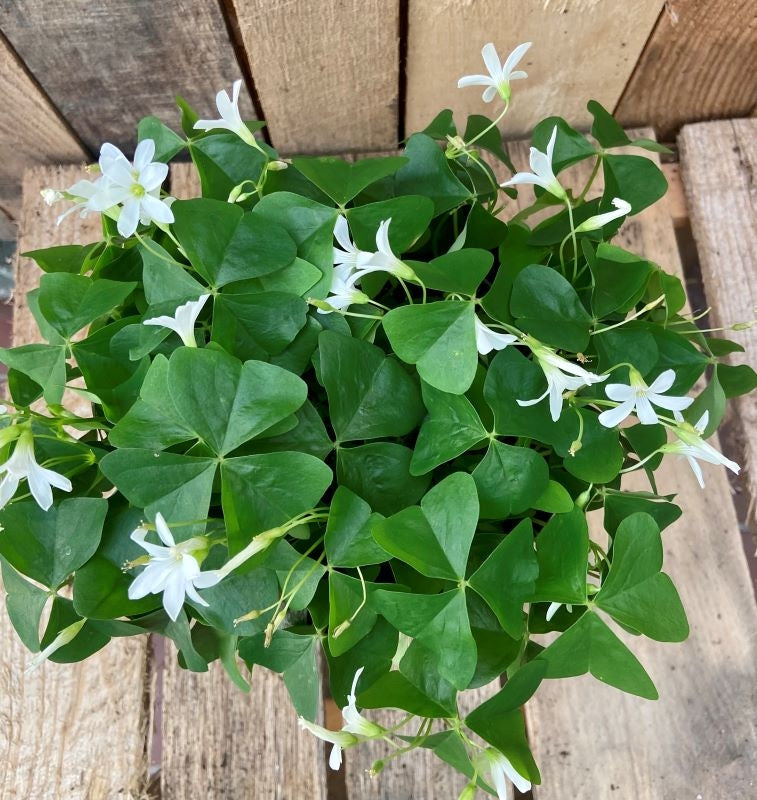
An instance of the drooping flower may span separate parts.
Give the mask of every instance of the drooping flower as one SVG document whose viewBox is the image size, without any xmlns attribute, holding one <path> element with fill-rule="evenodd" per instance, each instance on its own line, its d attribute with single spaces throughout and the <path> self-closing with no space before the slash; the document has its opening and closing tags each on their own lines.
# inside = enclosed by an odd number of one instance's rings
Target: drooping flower
<svg viewBox="0 0 757 800">
<path fill-rule="evenodd" d="M 375 253 L 360 250 L 351 240 L 348 223 L 344 216 L 338 215 L 334 229 L 334 236 L 343 249 L 333 247 L 333 264 L 339 271 L 340 275 L 344 281 L 351 275 L 354 270 L 358 270 L 367 265 Z"/>
<path fill-rule="evenodd" d="M 692 425 L 680 419 L 677 426 L 673 429 L 678 441 L 666 444 L 659 448 L 659 452 L 678 454 L 685 457 L 694 473 L 701 488 L 705 486 L 701 467 L 697 460 L 723 465 L 735 474 L 740 473 L 740 466 L 719 452 L 702 438 L 709 422 L 709 412 L 705 411 L 696 424 Z"/>
<path fill-rule="evenodd" d="M 94 210 L 105 211 L 117 205 L 122 205 L 117 222 L 117 228 L 122 237 L 128 237 L 134 234 L 139 223 L 171 223 L 175 220 L 169 205 L 160 199 L 160 188 L 168 173 L 168 164 L 152 161 L 155 153 L 155 142 L 151 139 L 143 139 L 137 146 L 132 164 L 117 147 L 109 143 L 102 144 L 99 165 L 105 181 L 89 202 Z"/>
<path fill-rule="evenodd" d="M 504 754 L 492 747 L 487 747 L 484 751 L 484 769 L 488 772 L 491 782 L 497 793 L 499 800 L 508 800 L 510 794 L 507 781 L 511 782 L 521 792 L 528 792 L 531 788 L 531 783 L 519 773 Z"/>
<path fill-rule="evenodd" d="M 630 213 L 632 209 L 631 205 L 626 201 L 621 198 L 613 198 L 612 203 L 616 210 L 592 216 L 581 223 L 576 227 L 575 232 L 579 233 L 597 230 L 612 221 Z"/>
<path fill-rule="evenodd" d="M 48 188 L 41 190 L 41 194 L 47 205 L 51 206 L 62 199 L 73 203 L 72 207 L 57 217 L 56 224 L 60 224 L 66 217 L 75 212 L 79 212 L 80 217 L 84 218 L 89 213 L 94 211 L 98 212 L 102 210 L 98 200 L 108 185 L 108 181 L 103 175 L 94 181 L 81 179 L 64 191 Z"/>
<path fill-rule="evenodd" d="M 511 95 L 510 81 L 527 78 L 527 73 L 521 70 L 514 69 L 531 46 L 532 42 L 526 42 L 517 46 L 502 64 L 493 43 L 487 43 L 482 50 L 482 56 L 489 75 L 471 75 L 460 78 L 458 82 L 458 88 L 463 88 L 471 86 L 486 86 L 481 99 L 489 104 L 498 94 L 507 104 Z"/>
<path fill-rule="evenodd" d="M 659 419 L 652 405 L 674 411 L 681 411 L 687 408 L 694 402 L 693 398 L 681 396 L 665 396 L 663 393 L 669 390 L 675 381 L 675 372 L 671 369 L 664 371 L 648 386 L 639 372 L 633 368 L 629 368 L 629 384 L 609 384 L 604 388 L 609 399 L 620 402 L 617 407 L 603 411 L 598 418 L 600 423 L 609 428 L 614 427 L 622 422 L 635 411 L 640 423 L 645 425 L 658 424 Z"/>
<path fill-rule="evenodd" d="M 410 280 L 417 280 L 417 276 L 413 270 L 394 254 L 389 241 L 388 234 L 391 218 L 381 222 L 377 230 L 376 237 L 377 252 L 373 253 L 367 263 L 360 269 L 361 275 L 369 272 L 380 271 L 389 273 L 401 279 Z"/>
<path fill-rule="evenodd" d="M 333 272 L 330 293 L 323 302 L 324 305 L 318 305 L 316 313 L 325 314 L 332 313 L 334 309 L 342 310 L 353 304 L 365 304 L 371 300 L 368 296 L 355 286 L 362 273 L 354 273 L 348 277 L 344 277 L 344 267 L 336 267 Z"/>
<path fill-rule="evenodd" d="M 199 120 L 194 123 L 194 130 L 212 130 L 223 129 L 234 133 L 250 145 L 259 149 L 259 146 L 251 132 L 242 119 L 239 110 L 239 100 L 242 81 L 239 79 L 233 82 L 231 98 L 226 90 L 220 90 L 216 96 L 216 103 L 220 118 L 216 120 Z"/>
<path fill-rule="evenodd" d="M 518 341 L 518 337 L 512 334 L 500 333 L 493 330 L 485 324 L 476 316 L 474 317 L 476 344 L 479 354 L 486 355 L 493 350 L 500 350 Z"/>
<path fill-rule="evenodd" d="M 209 605 L 197 592 L 197 588 L 206 588 L 216 585 L 222 578 L 218 570 L 202 572 L 197 558 L 207 552 L 207 540 L 198 536 L 177 544 L 162 514 L 158 512 L 155 518 L 156 531 L 164 546 L 157 545 L 146 541 L 147 528 L 139 527 L 133 531 L 130 538 L 149 554 L 149 559 L 143 571 L 133 580 L 128 589 L 128 598 L 139 599 L 149 594 L 163 594 L 162 602 L 168 616 L 175 621 L 178 617 L 186 597 L 203 606 Z"/>
<path fill-rule="evenodd" d="M 177 333 L 186 347 L 196 347 L 194 328 L 198 317 L 211 294 L 204 294 L 194 301 L 189 301 L 177 307 L 173 317 L 163 315 L 143 321 L 144 325 L 165 327 Z"/>
<path fill-rule="evenodd" d="M 383 737 L 386 733 L 385 728 L 362 717 L 356 706 L 356 687 L 364 668 L 362 667 L 356 671 L 346 707 L 342 709 L 342 715 L 345 723 L 340 731 L 332 731 L 300 717 L 298 721 L 300 726 L 309 731 L 322 740 L 334 744 L 329 759 L 329 765 L 331 769 L 338 770 L 342 762 L 342 750 L 366 740 Z"/>
<path fill-rule="evenodd" d="M 535 358 L 544 372 L 547 382 L 547 390 L 539 397 L 529 400 L 516 400 L 520 406 L 529 406 L 534 405 L 549 395 L 549 402 L 550 414 L 553 421 L 557 421 L 560 416 L 563 399 L 563 391 L 575 391 L 583 387 L 601 382 L 607 379 L 608 375 L 598 375 L 589 372 L 580 366 L 561 357 L 551 348 L 542 344 L 531 337 L 525 337 L 524 341 L 531 349 Z"/>
<path fill-rule="evenodd" d="M 52 641 L 32 658 L 25 671 L 27 675 L 33 672 L 56 652 L 71 642 L 77 636 L 87 620 L 83 618 L 62 629 Z"/>
<path fill-rule="evenodd" d="M 52 470 L 40 466 L 35 459 L 33 436 L 31 426 L 17 426 L 21 428 L 13 452 L 6 462 L 0 466 L 0 474 L 5 473 L 0 484 L 0 508 L 4 507 L 15 494 L 21 480 L 27 479 L 32 496 L 40 507 L 47 512 L 53 502 L 52 486 L 67 492 L 72 491 L 72 485 L 69 479 Z"/>
<path fill-rule="evenodd" d="M 555 126 L 547 145 L 546 152 L 542 152 L 531 146 L 529 159 L 532 172 L 518 172 L 509 180 L 501 184 L 502 187 L 524 184 L 538 185 L 554 196 L 563 201 L 567 199 L 566 193 L 553 172 L 552 162 L 557 133 L 557 126 Z"/>
</svg>

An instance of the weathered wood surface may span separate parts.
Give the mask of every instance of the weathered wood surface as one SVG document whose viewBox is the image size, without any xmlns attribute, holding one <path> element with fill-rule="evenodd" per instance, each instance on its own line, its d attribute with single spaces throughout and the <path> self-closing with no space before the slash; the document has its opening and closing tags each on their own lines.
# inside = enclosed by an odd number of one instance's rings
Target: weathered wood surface
<svg viewBox="0 0 757 800">
<path fill-rule="evenodd" d="M 145 639 L 114 639 L 106 648 L 80 665 L 43 664 L 34 674 L 23 674 L 31 657 L 17 637 L 4 610 L 0 617 L 0 782 L 0 797 L 5 799 L 65 800 L 139 800 L 146 777 L 145 749 L 147 717 L 144 711 L 147 660 Z M 19 250 L 23 251 L 66 243 L 87 242 L 99 236 L 99 218 L 95 215 L 83 220 L 71 214 L 59 228 L 54 223 L 59 210 L 47 208 L 38 192 L 48 185 L 68 185 L 84 176 L 81 168 L 37 168 L 27 173 L 24 182 L 24 203 L 21 216 Z M 38 281 L 39 271 L 30 259 L 18 259 L 14 342 L 19 345 L 39 339 L 23 297 Z"/>
<path fill-rule="evenodd" d="M 685 125 L 679 139 L 681 160 L 692 231 L 696 242 L 707 301 L 712 309 L 708 319 L 713 327 L 728 327 L 735 323 L 751 321 L 757 317 L 757 269 L 754 261 L 757 251 L 757 188 L 753 180 L 757 170 L 757 119 L 744 119 Z M 757 405 L 753 395 L 735 399 L 729 417 L 729 427 L 735 434 L 732 438 L 739 448 L 745 483 L 753 512 L 757 501 Z M 754 363 L 757 358 L 757 326 L 746 331 L 722 334 L 744 345 L 746 354 L 734 354 L 731 363 Z"/>
<path fill-rule="evenodd" d="M 666 4 L 666 10 L 659 18 L 617 107 L 618 118 L 625 125 L 653 124 L 661 140 L 672 140 L 680 126 L 688 122 L 716 118 L 753 115 L 757 102 L 757 21 L 754 5 L 740 0 L 676 0 Z"/>
<path fill-rule="evenodd" d="M 504 126 L 507 138 L 528 135 L 538 120 L 553 114 L 563 116 L 576 126 L 589 126 L 591 118 L 585 104 L 592 97 L 611 110 L 616 104 L 662 8 L 662 0 L 637 0 L 631 4 L 620 0 L 560 0 L 556 2 L 526 3 L 515 0 L 478 0 L 469 3 L 456 0 L 414 0 L 409 5 L 407 61 L 407 108 L 405 129 L 407 133 L 424 128 L 445 105 L 453 109 L 461 126 L 467 114 L 478 113 L 494 116 L 501 110 L 498 101 L 488 105 L 481 100 L 482 89 L 475 87 L 457 90 L 457 80 L 464 75 L 486 73 L 479 51 L 485 42 L 494 42 L 502 59 L 520 42 L 533 41 L 532 47 L 520 65 L 530 77 L 513 82 L 513 101 Z"/>
<path fill-rule="evenodd" d="M 322 745 L 315 737 L 299 729 L 296 715 L 281 677 L 260 667 L 253 672 L 250 694 L 245 694 L 232 684 L 219 664 L 212 664 L 209 673 L 191 673 L 179 668 L 173 646 L 167 643 L 162 679 L 162 735 L 160 768 L 163 800 L 184 800 L 188 798 L 207 798 L 211 800 L 234 800 L 249 797 L 283 800 L 302 798 L 325 799 L 325 762 Z M 199 196 L 199 186 L 193 165 L 174 165 L 171 174 L 171 191 L 178 199 Z"/>
<path fill-rule="evenodd" d="M 79 162 L 86 158 L 83 148 L 57 114 L 39 88 L 26 72 L 4 37 L 0 33 L 0 101 L 2 105 L 0 116 L 0 228 L 3 232 L 2 238 L 10 238 L 9 220 L 17 221 L 20 211 L 22 178 L 24 170 L 34 165 Z"/>
<path fill-rule="evenodd" d="M 130 151 L 136 141 L 136 125 L 140 118 L 153 114 L 176 128 L 180 118 L 173 97 L 180 93 L 205 118 L 217 118 L 214 96 L 219 89 L 230 91 L 232 81 L 242 75 L 227 33 L 218 0 L 176 0 L 166 3 L 143 0 L 110 0 L 106 2 L 83 4 L 74 0 L 8 0 L 0 5 L 0 28 L 63 116 L 92 152 L 97 152 L 105 140 Z M 244 91 L 241 106 L 244 118 L 253 116 L 251 102 Z M 58 156 L 59 160 L 71 160 L 70 156 Z"/>
<path fill-rule="evenodd" d="M 294 3 L 283 0 L 230 0 L 233 5 L 260 102 L 274 146 L 284 153 L 338 153 L 342 151 L 380 149 L 396 146 L 399 73 L 399 0 L 322 0 L 316 3 Z"/>
<path fill-rule="evenodd" d="M 757 701 L 757 615 L 726 472 L 705 464 L 706 489 L 701 491 L 686 462 L 669 455 L 658 473 L 658 486 L 663 493 L 677 492 L 684 517 L 664 532 L 665 569 L 679 589 L 692 631 L 684 644 L 666 644 L 620 634 L 650 673 L 660 692 L 660 701 L 652 702 L 626 695 L 589 677 L 545 682 L 526 707 L 531 745 L 542 772 L 543 785 L 534 789 L 534 798 L 549 800 L 589 796 L 596 800 L 632 797 L 642 800 L 753 797 L 757 783 L 757 732 L 754 711 Z M 643 254 L 669 270 L 681 274 L 681 264 L 666 200 L 625 223 L 616 243 Z M 527 164 L 527 147 L 522 143 L 510 148 L 517 167 Z M 630 488 L 647 488 L 638 474 L 624 484 Z M 576 186 L 587 178 L 588 166 L 575 169 Z"/>
</svg>

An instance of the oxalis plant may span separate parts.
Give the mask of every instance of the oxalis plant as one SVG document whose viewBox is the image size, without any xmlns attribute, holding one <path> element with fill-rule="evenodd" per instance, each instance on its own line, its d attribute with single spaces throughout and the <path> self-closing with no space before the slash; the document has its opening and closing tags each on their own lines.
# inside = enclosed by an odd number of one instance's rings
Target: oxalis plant
<svg viewBox="0 0 757 800">
<path fill-rule="evenodd" d="M 540 779 L 525 736 L 522 706 L 544 680 L 590 673 L 623 691 L 652 699 L 658 695 L 646 671 L 614 631 L 618 628 L 661 641 L 682 641 L 689 631 L 679 595 L 662 568 L 661 531 L 682 513 L 654 476 L 662 461 L 684 458 L 703 485 L 700 461 L 740 469 L 707 442 L 723 416 L 725 399 L 754 387 L 754 372 L 720 361 L 741 346 L 698 329 L 687 313 L 681 280 L 643 256 L 609 243 L 623 222 L 663 196 L 667 182 L 653 161 L 617 148 L 665 149 L 650 140 L 631 140 L 605 109 L 591 101 L 592 140 L 553 116 L 535 127 L 528 172 L 515 173 L 498 132 L 527 43 L 501 62 L 491 43 L 482 52 L 489 75 L 464 76 L 459 86 L 484 86 L 484 100 L 504 105 L 495 121 L 472 115 L 459 133 L 448 110 L 406 141 L 402 155 L 347 162 L 334 157 L 282 159 L 255 135 L 263 123 L 240 120 L 239 81 L 216 97 L 220 119 L 202 120 L 181 100 L 183 138 L 152 117 L 142 120 L 133 162 L 111 144 L 103 144 L 95 177 L 44 197 L 73 203 L 67 213 L 102 213 L 103 240 L 27 253 L 45 272 L 27 301 L 45 343 L 3 349 L 10 399 L 1 419 L 0 548 L 9 617 L 37 663 L 80 661 L 119 637 L 156 632 L 175 641 L 182 667 L 203 672 L 217 658 L 242 690 L 254 664 L 282 674 L 303 729 L 333 745 L 329 764 L 338 769 L 344 750 L 369 740 L 384 748 L 374 773 L 413 747 L 428 748 L 470 778 L 461 799 L 483 791 L 505 798 L 508 780 L 523 791 Z M 203 196 L 177 201 L 164 192 L 169 160 L 189 151 Z M 334 732 L 318 725 L 320 655 L 345 726 Z M 502 687 L 467 715 L 458 703 L 462 692 L 496 681 Z M 571 188 L 563 171 L 587 159 L 594 167 L 586 185 Z M 91 402 L 92 416 L 80 416 L 63 406 L 66 389 Z M 621 489 L 623 473 L 646 473 L 645 491 Z M 586 525 L 591 510 L 597 510 L 605 531 Z M 397 709 L 373 722 L 364 709 Z M 707 388 L 690 394 L 707 370 Z M 591 192 L 601 170 L 604 192 Z"/>
</svg>

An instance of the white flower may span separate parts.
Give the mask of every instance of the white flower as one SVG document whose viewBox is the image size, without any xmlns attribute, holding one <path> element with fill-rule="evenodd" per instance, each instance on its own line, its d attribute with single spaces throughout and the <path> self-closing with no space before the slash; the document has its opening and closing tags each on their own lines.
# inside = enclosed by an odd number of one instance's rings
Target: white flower
<svg viewBox="0 0 757 800">
<path fill-rule="evenodd" d="M 376 244 L 377 250 L 360 270 L 361 276 L 369 272 L 381 271 L 390 273 L 401 279 L 418 280 L 415 272 L 395 255 L 389 242 L 388 234 L 391 218 L 381 222 L 376 233 Z"/>
<path fill-rule="evenodd" d="M 609 398 L 620 403 L 617 407 L 602 412 L 598 418 L 600 423 L 609 428 L 617 426 L 635 411 L 641 424 L 647 425 L 660 423 L 658 417 L 652 406 L 656 405 L 662 408 L 674 411 L 680 411 L 687 408 L 694 402 L 693 398 L 678 396 L 665 397 L 663 393 L 669 390 L 675 380 L 675 372 L 671 369 L 664 371 L 648 387 L 637 369 L 631 368 L 629 372 L 630 384 L 609 384 L 604 388 Z"/>
<path fill-rule="evenodd" d="M 504 187 L 522 184 L 531 184 L 540 186 L 559 199 L 565 201 L 567 197 L 566 193 L 553 173 L 552 162 L 557 133 L 557 126 L 555 126 L 544 153 L 531 146 L 529 159 L 532 173 L 522 172 L 517 173 L 509 180 L 499 185 Z"/>
<path fill-rule="evenodd" d="M 333 247 L 333 263 L 335 267 L 340 268 L 340 274 L 343 280 L 347 279 L 353 270 L 360 269 L 368 264 L 374 254 L 361 250 L 351 241 L 347 219 L 340 214 L 335 222 L 334 235 L 343 249 Z"/>
<path fill-rule="evenodd" d="M 0 485 L 0 508 L 4 507 L 15 494 L 22 479 L 27 479 L 32 496 L 40 507 L 47 512 L 53 502 L 52 486 L 67 492 L 72 491 L 72 485 L 69 479 L 52 470 L 40 466 L 35 459 L 32 429 L 26 426 L 20 433 L 13 452 L 6 462 L 0 466 L 0 474 L 5 473 Z"/>
<path fill-rule="evenodd" d="M 737 475 L 740 471 L 740 466 L 735 462 L 726 458 L 725 456 L 703 440 L 702 436 L 708 425 L 710 412 L 705 411 L 695 426 L 681 420 L 673 430 L 679 441 L 663 445 L 658 452 L 679 454 L 685 457 L 694 473 L 701 488 L 704 488 L 703 474 L 697 459 L 710 463 L 723 465 Z"/>
<path fill-rule="evenodd" d="M 317 313 L 324 314 L 331 313 L 335 309 L 342 310 L 353 304 L 364 304 L 369 302 L 370 298 L 355 286 L 357 282 L 363 273 L 356 273 L 349 277 L 344 277 L 343 268 L 336 267 L 333 272 L 330 293 L 323 302 L 329 305 L 317 307 Z"/>
<path fill-rule="evenodd" d="M 108 184 L 107 178 L 101 176 L 95 182 L 82 179 L 65 190 L 61 191 L 48 188 L 41 190 L 41 194 L 47 205 L 51 206 L 60 200 L 65 200 L 75 203 L 72 207 L 57 217 L 56 224 L 60 224 L 62 220 L 77 210 L 82 218 L 86 217 L 89 212 L 102 210 L 97 202 Z"/>
<path fill-rule="evenodd" d="M 177 307 L 173 317 L 163 315 L 143 321 L 144 325 L 160 326 L 168 328 L 177 333 L 181 338 L 186 347 L 196 347 L 194 328 L 197 319 L 210 294 L 204 294 L 194 301 L 189 301 Z"/>
<path fill-rule="evenodd" d="M 240 113 L 238 105 L 242 81 L 240 79 L 233 82 L 232 89 L 232 97 L 224 90 L 219 91 L 216 96 L 216 104 L 221 119 L 215 120 L 198 120 L 194 125 L 195 130 L 209 130 L 224 129 L 234 133 L 250 145 L 256 148 L 260 148 L 253 135 L 242 119 Z"/>
<path fill-rule="evenodd" d="M 510 796 L 508 789 L 507 781 L 511 781 L 520 792 L 528 792 L 531 788 L 531 783 L 518 772 L 507 757 L 499 751 L 492 747 L 487 747 L 484 752 L 485 762 L 485 768 L 497 793 L 499 800 L 507 800 Z"/>
<path fill-rule="evenodd" d="M 300 717 L 298 721 L 300 726 L 306 729 L 319 738 L 334 745 L 329 758 L 329 765 L 331 769 L 338 770 L 342 762 L 342 750 L 365 740 L 381 737 L 386 734 L 386 729 L 379 725 L 371 722 L 362 717 L 356 707 L 356 687 L 364 668 L 360 667 L 355 674 L 350 694 L 348 696 L 348 705 L 341 710 L 345 723 L 340 731 L 332 731 Z"/>
<path fill-rule="evenodd" d="M 511 334 L 500 333 L 496 332 L 482 322 L 477 316 L 474 317 L 476 344 L 478 352 L 482 355 L 486 355 L 493 350 L 499 350 L 503 349 L 507 346 L 518 341 L 518 337 Z"/>
<path fill-rule="evenodd" d="M 169 206 L 160 200 L 160 187 L 168 173 L 168 164 L 152 161 L 155 151 L 155 142 L 151 139 L 144 139 L 137 146 L 132 164 L 117 147 L 109 143 L 102 144 L 99 163 L 105 181 L 90 202 L 94 210 L 105 211 L 116 205 L 122 205 L 117 222 L 117 228 L 122 237 L 129 237 L 135 232 L 140 221 L 145 225 L 151 222 L 172 223 L 175 218 Z"/>
<path fill-rule="evenodd" d="M 471 86 L 486 86 L 482 96 L 484 102 L 491 102 L 497 94 L 507 103 L 510 98 L 511 92 L 510 81 L 527 78 L 527 73 L 521 70 L 514 69 L 531 46 L 531 42 L 527 42 L 516 47 L 502 64 L 493 43 L 487 43 L 482 50 L 482 56 L 489 75 L 471 75 L 460 78 L 458 82 L 458 88 L 463 88 Z"/>
<path fill-rule="evenodd" d="M 128 597 L 133 600 L 142 598 L 149 594 L 163 594 L 162 603 L 169 617 L 175 622 L 187 597 L 204 607 L 209 605 L 197 592 L 197 588 L 206 588 L 217 584 L 222 577 L 217 570 L 202 572 L 196 554 L 204 552 L 207 548 L 207 539 L 196 537 L 177 544 L 161 513 L 156 513 L 155 526 L 159 537 L 165 546 L 156 545 L 145 541 L 147 530 L 142 526 L 133 531 L 130 538 L 146 551 L 150 557 L 144 569 L 131 583 L 128 590 Z"/>
<path fill-rule="evenodd" d="M 606 224 L 630 213 L 632 209 L 631 205 L 626 201 L 620 198 L 613 198 L 612 205 L 618 210 L 595 215 L 590 217 L 576 227 L 575 232 L 578 233 L 592 231 L 600 228 Z"/>
<path fill-rule="evenodd" d="M 597 375 L 589 372 L 578 365 L 557 355 L 555 351 L 530 337 L 526 337 L 524 341 L 531 349 L 536 359 L 544 372 L 547 382 L 547 390 L 540 396 L 531 400 L 516 400 L 520 406 L 530 406 L 539 402 L 549 395 L 549 402 L 550 414 L 553 421 L 557 421 L 560 416 L 564 391 L 575 391 L 583 387 L 607 380 L 607 375 Z"/>
</svg>

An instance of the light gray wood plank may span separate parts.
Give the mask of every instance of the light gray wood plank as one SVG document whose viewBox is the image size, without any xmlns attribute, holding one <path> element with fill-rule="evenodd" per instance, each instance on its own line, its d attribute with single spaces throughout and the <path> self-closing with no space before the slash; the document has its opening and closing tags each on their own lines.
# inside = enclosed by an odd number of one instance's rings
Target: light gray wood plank
<svg viewBox="0 0 757 800">
<path fill-rule="evenodd" d="M 204 118 L 217 118 L 214 96 L 220 88 L 230 91 L 232 81 L 242 76 L 217 0 L 175 0 L 171 3 L 148 0 L 109 0 L 97 3 L 82 3 L 75 0 L 9 0 L 0 6 L 0 28 L 58 109 L 92 152 L 97 152 L 101 143 L 107 140 L 129 151 L 136 141 L 136 124 L 142 116 L 153 115 L 177 129 L 181 118 L 173 100 L 176 93 L 185 97 Z M 243 118 L 253 117 L 251 102 L 245 91 L 241 104 Z"/>
<path fill-rule="evenodd" d="M 706 297 L 711 309 L 708 319 L 712 327 L 729 327 L 735 323 L 753 320 L 757 315 L 757 269 L 754 261 L 757 250 L 757 192 L 753 178 L 757 170 L 757 119 L 741 119 L 685 125 L 679 140 L 683 179 L 693 235 L 696 242 Z M 754 395 L 737 398 L 731 407 L 728 422 L 731 442 L 738 451 L 737 457 L 744 470 L 744 481 L 754 514 L 757 498 L 757 406 Z M 748 363 L 754 366 L 757 359 L 757 325 L 745 331 L 736 332 L 726 331 L 721 335 L 740 342 L 747 351 L 743 354 L 733 354 L 728 363 Z"/>
</svg>

